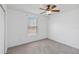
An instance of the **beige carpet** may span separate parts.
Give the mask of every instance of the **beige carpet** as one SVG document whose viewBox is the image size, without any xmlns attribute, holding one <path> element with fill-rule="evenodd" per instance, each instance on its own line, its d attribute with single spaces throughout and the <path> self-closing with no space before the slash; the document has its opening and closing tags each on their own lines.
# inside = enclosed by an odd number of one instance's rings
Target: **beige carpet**
<svg viewBox="0 0 79 59">
<path fill-rule="evenodd" d="M 43 39 L 45 40 L 41 40 L 29 43 L 30 44 L 25 44 L 15 47 L 9 48 L 8 50 L 8 54 L 78 54 L 79 53 L 79 49 L 76 49 L 68 46 L 54 41 L 49 39 Z"/>
</svg>

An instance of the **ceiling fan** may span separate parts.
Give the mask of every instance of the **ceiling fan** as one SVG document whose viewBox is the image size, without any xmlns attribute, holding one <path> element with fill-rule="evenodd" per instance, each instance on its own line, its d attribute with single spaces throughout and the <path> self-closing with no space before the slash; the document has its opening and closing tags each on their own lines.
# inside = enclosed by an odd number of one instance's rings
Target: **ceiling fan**
<svg viewBox="0 0 79 59">
<path fill-rule="evenodd" d="M 54 12 L 59 12 L 61 11 L 55 8 L 58 6 L 54 5 L 47 5 L 46 8 L 40 8 L 40 9 L 45 11 L 39 14 L 41 14 L 45 13 L 49 15 L 50 15 Z"/>
</svg>

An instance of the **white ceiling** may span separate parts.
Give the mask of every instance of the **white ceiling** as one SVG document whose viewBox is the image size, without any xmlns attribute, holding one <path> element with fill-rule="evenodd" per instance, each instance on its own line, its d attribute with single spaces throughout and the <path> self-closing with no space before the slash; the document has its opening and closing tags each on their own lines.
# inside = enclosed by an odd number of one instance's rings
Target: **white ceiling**
<svg viewBox="0 0 79 59">
<path fill-rule="evenodd" d="M 45 7 L 47 5 L 41 4 L 8 4 L 7 7 L 8 5 L 8 9 L 12 9 L 17 10 L 24 12 L 30 12 L 38 14 L 40 14 L 43 10 L 38 9 L 41 7 Z M 56 6 L 58 7 L 57 8 L 61 10 L 62 11 L 68 11 L 73 10 L 79 8 L 79 4 L 60 4 Z"/>
</svg>

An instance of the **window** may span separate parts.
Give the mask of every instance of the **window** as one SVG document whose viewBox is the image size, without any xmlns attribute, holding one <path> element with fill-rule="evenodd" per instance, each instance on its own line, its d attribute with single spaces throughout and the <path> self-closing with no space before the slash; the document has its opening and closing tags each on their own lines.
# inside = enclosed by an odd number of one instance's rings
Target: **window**
<svg viewBox="0 0 79 59">
<path fill-rule="evenodd" d="M 29 16 L 28 19 L 28 35 L 36 35 L 37 31 L 37 17 L 33 16 Z"/>
</svg>

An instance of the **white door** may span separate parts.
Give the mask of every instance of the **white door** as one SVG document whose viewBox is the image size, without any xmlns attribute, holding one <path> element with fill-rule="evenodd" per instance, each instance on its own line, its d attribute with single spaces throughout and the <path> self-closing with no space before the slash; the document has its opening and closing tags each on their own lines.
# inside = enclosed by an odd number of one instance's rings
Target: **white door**
<svg viewBox="0 0 79 59">
<path fill-rule="evenodd" d="M 3 54 L 4 52 L 4 13 L 2 8 L 0 6 L 0 54 Z"/>
</svg>

